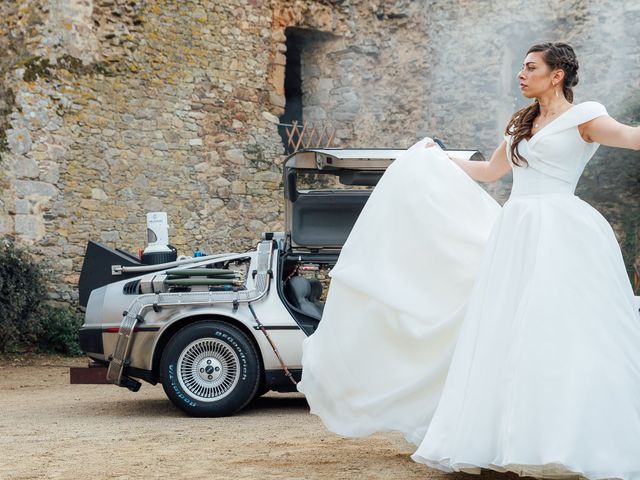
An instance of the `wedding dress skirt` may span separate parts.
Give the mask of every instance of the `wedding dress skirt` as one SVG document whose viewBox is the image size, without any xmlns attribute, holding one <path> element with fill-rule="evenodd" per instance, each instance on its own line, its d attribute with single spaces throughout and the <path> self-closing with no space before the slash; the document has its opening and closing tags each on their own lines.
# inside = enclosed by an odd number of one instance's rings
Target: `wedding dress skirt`
<svg viewBox="0 0 640 480">
<path fill-rule="evenodd" d="M 515 167 L 512 195 L 502 208 L 437 147 L 426 149 L 424 138 L 391 164 L 369 198 L 334 267 L 323 316 L 317 331 L 304 341 L 300 390 L 329 430 L 344 436 L 362 436 L 381 431 L 399 431 L 418 448 L 411 458 L 440 470 L 478 473 L 484 468 L 546 478 L 574 477 L 640 479 L 640 316 L 615 235 L 607 221 L 597 211 L 572 193 L 579 176 L 598 145 L 586 144 L 576 132 L 576 124 L 603 113 L 604 106 L 586 101 L 560 116 L 522 145 L 530 167 Z M 567 162 L 566 148 L 573 148 L 573 163 Z"/>
<path fill-rule="evenodd" d="M 607 221 L 589 205 L 571 194 L 516 197 L 507 201 L 490 239 L 458 340 L 438 409 L 413 459 L 442 470 L 479 473 L 480 467 L 550 478 L 573 472 L 589 478 L 640 478 L 640 320 L 616 239 Z"/>
<path fill-rule="evenodd" d="M 329 429 L 344 436 L 362 436 L 378 431 L 399 430 L 414 444 L 421 440 L 438 403 L 471 289 L 477 274 L 483 249 L 500 209 L 499 204 L 460 169 L 451 167 L 451 162 L 441 150 L 434 158 L 427 158 L 424 139 L 391 164 L 372 192 L 353 228 L 330 275 L 331 279 L 320 327 L 303 342 L 303 377 L 297 388 L 307 396 L 312 412 L 318 414 Z M 475 214 L 467 215 L 471 207 Z"/>
</svg>

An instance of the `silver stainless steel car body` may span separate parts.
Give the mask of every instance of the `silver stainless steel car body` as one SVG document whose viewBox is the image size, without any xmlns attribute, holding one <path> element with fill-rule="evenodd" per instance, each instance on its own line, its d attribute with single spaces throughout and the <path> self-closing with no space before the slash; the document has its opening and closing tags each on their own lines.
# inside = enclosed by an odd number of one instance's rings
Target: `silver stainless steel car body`
<svg viewBox="0 0 640 480">
<path fill-rule="evenodd" d="M 115 251 L 108 252 L 112 259 L 117 254 L 130 263 L 92 266 L 95 255 L 86 254 L 80 283 L 89 291 L 84 325 L 81 330 L 81 346 L 90 358 L 109 367 L 109 381 L 136 391 L 142 379 L 153 384 L 161 382 L 172 401 L 189 413 L 199 415 L 220 415 L 233 413 L 244 406 L 251 397 L 269 390 L 295 391 L 294 379 L 301 377 L 302 341 L 314 331 L 320 321 L 323 305 L 320 298 L 323 282 L 303 277 L 303 267 L 314 266 L 330 268 L 337 260 L 341 248 L 373 188 L 386 169 L 404 149 L 303 149 L 289 156 L 284 164 L 285 232 L 265 232 L 254 251 L 220 254 L 154 266 L 144 265 Z M 223 348 L 223 353 L 246 373 L 248 363 L 237 363 L 255 350 L 258 360 L 248 370 L 257 372 L 256 385 L 249 385 L 236 403 L 218 411 L 208 408 L 218 400 L 212 396 L 202 409 L 184 388 L 184 378 L 192 378 L 199 386 L 213 385 L 216 380 L 204 370 L 212 370 L 211 365 L 225 369 L 214 353 L 215 348 Z M 209 271 L 226 271 L 241 283 L 226 291 L 212 291 L 215 287 L 206 285 Z M 299 177 L 307 174 L 332 176 L 340 188 L 298 188 Z M 189 287 L 175 287 L 170 280 L 177 267 L 199 273 L 187 278 L 196 279 Z M 457 156 L 481 160 L 483 156 L 475 150 L 449 150 Z M 225 345 L 207 334 L 208 329 L 220 329 L 220 339 L 231 339 Z M 234 351 L 234 341 L 246 338 L 251 342 Z M 210 350 L 197 356 L 200 343 L 210 345 Z M 181 371 L 186 353 L 193 356 L 193 361 Z M 91 284 L 99 268 L 110 270 Z M 172 384 L 168 377 L 181 377 Z"/>
<path fill-rule="evenodd" d="M 186 304 L 178 308 L 165 308 L 159 311 L 150 310 L 145 316 L 143 323 L 135 327 L 136 334 L 129 354 L 130 368 L 149 372 L 150 378 L 158 360 L 157 355 L 154 362 L 154 355 L 163 343 L 163 336 L 170 334 L 177 327 L 199 318 L 221 318 L 238 325 L 251 335 L 262 353 L 264 368 L 280 370 L 280 365 L 266 339 L 257 326 L 246 304 L 240 304 L 234 312 L 233 304 L 204 306 Z M 97 328 L 102 331 L 103 353 L 87 352 L 90 357 L 96 360 L 107 361 L 109 356 L 103 352 L 114 352 L 124 311 L 128 309 L 133 300 L 131 295 L 122 294 L 124 287 L 133 281 L 142 280 L 144 276 L 123 280 L 100 287 L 92 292 L 87 307 L 83 329 Z M 258 318 L 267 319 L 263 323 L 273 339 L 280 347 L 283 360 L 293 368 L 300 368 L 301 343 L 305 336 L 291 316 L 277 295 L 267 295 L 252 303 Z M 249 271 L 255 268 L 256 251 L 244 254 L 230 254 L 217 259 L 195 263 L 191 267 L 198 268 L 222 261 L 250 257 Z M 276 277 L 278 274 L 277 256 L 273 255 L 271 267 Z M 145 275 L 164 275 L 164 270 Z M 253 279 L 247 278 L 247 287 L 251 288 Z M 283 238 L 275 240 L 282 243 Z"/>
</svg>

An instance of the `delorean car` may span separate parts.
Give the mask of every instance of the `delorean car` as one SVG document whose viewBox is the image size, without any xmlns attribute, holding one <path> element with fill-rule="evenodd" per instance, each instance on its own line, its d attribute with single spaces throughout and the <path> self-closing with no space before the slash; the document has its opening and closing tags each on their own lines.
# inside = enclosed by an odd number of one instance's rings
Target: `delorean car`
<svg viewBox="0 0 640 480">
<path fill-rule="evenodd" d="M 283 392 L 296 390 L 295 384 L 301 377 L 302 341 L 315 331 L 321 320 L 329 278 L 327 274 L 336 262 L 341 249 L 372 190 L 386 169 L 405 150 L 399 149 L 302 149 L 288 156 L 282 168 L 285 204 L 285 232 L 264 232 L 255 248 L 243 253 L 225 253 L 189 258 L 157 264 L 145 264 L 137 256 L 120 249 L 111 249 L 92 241 L 88 243 L 79 284 L 80 304 L 86 307 L 85 320 L 80 332 L 80 344 L 95 366 L 102 367 L 107 382 L 136 392 L 143 381 L 153 384 L 161 383 L 167 396 L 176 406 L 189 414 L 199 416 L 228 416 L 242 409 L 254 398 L 271 390 Z M 482 155 L 474 150 L 448 150 L 460 157 L 482 160 Z"/>
</svg>

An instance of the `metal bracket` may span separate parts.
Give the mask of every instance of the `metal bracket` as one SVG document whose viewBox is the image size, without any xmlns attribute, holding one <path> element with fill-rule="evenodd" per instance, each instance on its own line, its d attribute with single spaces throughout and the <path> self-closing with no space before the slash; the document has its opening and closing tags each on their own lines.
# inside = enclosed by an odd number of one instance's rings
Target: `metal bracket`
<svg viewBox="0 0 640 480">
<path fill-rule="evenodd" d="M 144 317 L 140 314 L 123 311 L 123 318 L 118 335 L 116 346 L 114 351 L 110 356 L 110 361 L 107 372 L 107 382 L 122 386 L 127 386 L 122 383 L 123 379 L 123 373 L 124 367 L 128 365 L 129 360 L 128 357 L 135 328 L 138 323 L 144 321 Z"/>
</svg>

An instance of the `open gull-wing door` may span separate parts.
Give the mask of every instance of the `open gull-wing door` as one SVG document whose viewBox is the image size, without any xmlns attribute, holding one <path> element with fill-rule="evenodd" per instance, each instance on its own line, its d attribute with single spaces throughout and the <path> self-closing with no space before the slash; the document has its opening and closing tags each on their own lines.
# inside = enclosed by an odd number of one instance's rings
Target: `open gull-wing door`
<svg viewBox="0 0 640 480">
<path fill-rule="evenodd" d="M 339 251 L 345 242 L 356 220 L 375 186 L 387 167 L 406 149 L 304 149 L 291 154 L 285 161 L 283 173 L 285 204 L 285 231 L 291 250 L 310 251 Z M 447 150 L 461 158 L 483 160 L 482 154 L 475 150 L 452 150 Z"/>
</svg>

